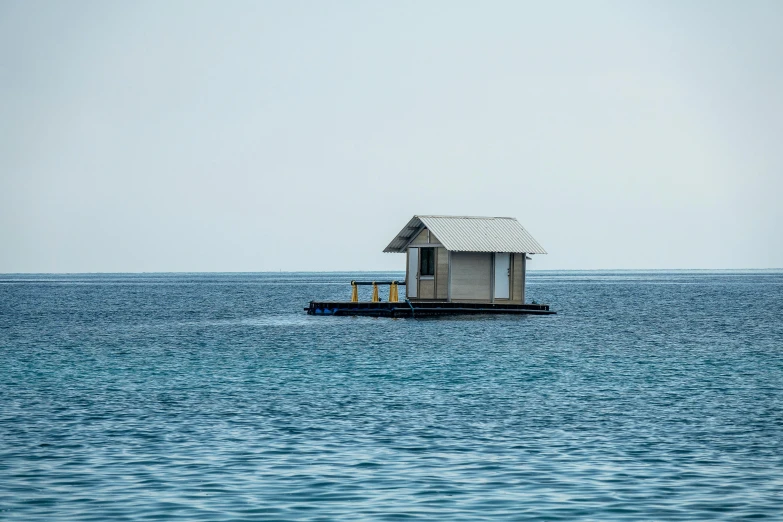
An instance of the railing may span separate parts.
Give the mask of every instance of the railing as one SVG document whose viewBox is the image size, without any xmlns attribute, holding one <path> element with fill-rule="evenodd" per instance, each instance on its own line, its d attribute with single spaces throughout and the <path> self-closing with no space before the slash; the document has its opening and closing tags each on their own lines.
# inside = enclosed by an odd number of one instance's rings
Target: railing
<svg viewBox="0 0 783 522">
<path fill-rule="evenodd" d="M 390 285 L 388 302 L 399 302 L 398 286 L 405 286 L 405 281 L 358 281 L 352 280 L 351 283 L 352 289 L 351 302 L 359 302 L 358 295 L 358 286 L 366 286 L 373 285 L 371 302 L 380 302 L 378 287 L 378 285 Z"/>
</svg>

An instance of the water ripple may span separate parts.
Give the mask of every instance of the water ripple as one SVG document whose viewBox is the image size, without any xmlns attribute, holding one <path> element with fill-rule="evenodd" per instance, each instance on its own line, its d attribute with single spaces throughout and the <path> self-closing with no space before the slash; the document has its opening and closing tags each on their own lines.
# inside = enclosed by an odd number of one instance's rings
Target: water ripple
<svg viewBox="0 0 783 522">
<path fill-rule="evenodd" d="M 529 297 L 552 305 L 560 314 L 549 317 L 483 317 L 422 320 L 309 317 L 300 310 L 311 298 L 346 299 L 353 274 L 300 274 L 0 276 L 0 520 L 690 520 L 783 519 L 783 309 L 780 272 L 687 272 L 540 273 L 531 275 Z M 380 278 L 400 278 L 400 274 L 375 274 Z"/>
</svg>

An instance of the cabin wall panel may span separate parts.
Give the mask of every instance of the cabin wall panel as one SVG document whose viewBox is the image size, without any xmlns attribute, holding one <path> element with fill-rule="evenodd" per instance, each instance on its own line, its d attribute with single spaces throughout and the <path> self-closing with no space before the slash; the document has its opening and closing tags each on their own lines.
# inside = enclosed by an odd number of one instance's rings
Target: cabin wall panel
<svg viewBox="0 0 783 522">
<path fill-rule="evenodd" d="M 449 259 L 448 249 L 442 247 L 438 247 L 436 253 L 436 299 L 448 299 L 448 281 Z"/>
<path fill-rule="evenodd" d="M 522 272 L 521 291 L 522 293 L 521 298 L 521 302 L 525 304 L 526 298 L 525 294 L 526 288 L 526 281 L 527 263 L 526 254 L 522 254 Z"/>
<path fill-rule="evenodd" d="M 524 254 L 515 253 L 517 254 L 513 254 L 512 265 L 511 297 L 511 302 L 522 304 L 524 296 L 524 290 L 523 286 L 524 282 L 523 272 Z"/>
<path fill-rule="evenodd" d="M 439 244 L 438 240 L 433 233 L 429 232 L 429 242 L 428 239 L 428 229 L 424 228 L 419 233 L 410 243 L 411 246 L 425 246 L 429 244 Z"/>
<path fill-rule="evenodd" d="M 492 255 L 488 253 L 458 252 L 452 252 L 451 267 L 451 301 L 468 300 L 491 300 Z"/>
<path fill-rule="evenodd" d="M 428 243 L 427 238 L 428 240 L 427 232 L 428 232 L 426 228 L 423 228 L 419 233 L 411 242 L 411 246 L 416 245 L 416 246 L 421 245 L 425 245 Z"/>
<path fill-rule="evenodd" d="M 418 299 L 435 299 L 435 279 L 420 279 L 419 284 L 419 292 Z"/>
</svg>

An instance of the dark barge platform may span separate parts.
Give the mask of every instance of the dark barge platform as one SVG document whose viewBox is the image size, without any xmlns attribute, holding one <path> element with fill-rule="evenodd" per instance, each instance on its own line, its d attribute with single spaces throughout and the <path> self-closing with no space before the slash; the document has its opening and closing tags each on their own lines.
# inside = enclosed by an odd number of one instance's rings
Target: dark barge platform
<svg viewBox="0 0 783 522">
<path fill-rule="evenodd" d="M 308 307 L 304 308 L 308 315 L 390 317 L 394 318 L 403 317 L 427 317 L 449 315 L 507 314 L 549 315 L 556 314 L 547 304 L 522 304 L 476 303 L 432 302 L 337 302 L 311 301 Z"/>
</svg>

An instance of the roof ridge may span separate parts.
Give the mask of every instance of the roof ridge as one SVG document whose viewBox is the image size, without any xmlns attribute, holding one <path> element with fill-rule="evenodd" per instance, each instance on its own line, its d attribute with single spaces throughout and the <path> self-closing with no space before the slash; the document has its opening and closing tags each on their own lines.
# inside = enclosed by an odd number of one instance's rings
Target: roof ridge
<svg viewBox="0 0 783 522">
<path fill-rule="evenodd" d="M 422 218 L 438 218 L 461 219 L 482 219 L 486 220 L 493 219 L 504 219 L 517 221 L 517 219 L 513 217 L 499 216 L 471 216 L 449 215 L 416 215 L 413 217 Z"/>
</svg>

